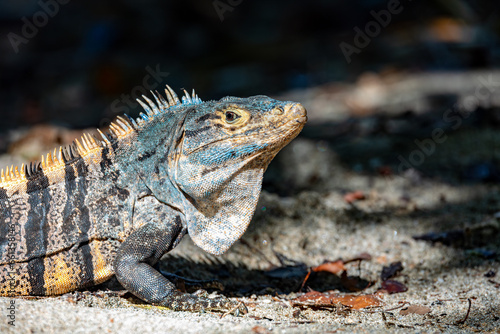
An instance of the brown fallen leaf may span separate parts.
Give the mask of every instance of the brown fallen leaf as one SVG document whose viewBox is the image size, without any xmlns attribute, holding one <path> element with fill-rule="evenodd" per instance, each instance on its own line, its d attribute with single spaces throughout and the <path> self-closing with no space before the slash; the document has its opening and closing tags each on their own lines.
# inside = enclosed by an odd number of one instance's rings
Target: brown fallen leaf
<svg viewBox="0 0 500 334">
<path fill-rule="evenodd" d="M 294 306 L 301 305 L 327 306 L 331 306 L 336 304 L 340 304 L 348 307 L 354 309 L 360 309 L 370 307 L 375 307 L 382 306 L 382 301 L 377 296 L 373 294 L 363 295 L 350 295 L 328 294 L 323 293 L 315 291 L 311 291 L 302 296 L 299 297 L 292 300 Z"/>
<path fill-rule="evenodd" d="M 386 280 L 381 283 L 381 289 L 386 291 L 390 294 L 404 292 L 408 290 L 408 289 L 404 284 L 394 280 Z"/>
<path fill-rule="evenodd" d="M 310 291 L 301 296 L 291 300 L 293 301 L 291 302 L 297 302 L 302 303 L 302 302 L 306 303 L 321 304 L 329 304 L 330 302 L 330 297 L 323 293 L 316 291 Z"/>
<path fill-rule="evenodd" d="M 424 315 L 431 312 L 431 310 L 430 308 L 426 306 L 416 305 L 411 305 L 409 306 L 404 308 L 399 311 L 400 314 L 403 315 L 413 314 Z"/>
<path fill-rule="evenodd" d="M 372 257 L 369 253 L 363 252 L 352 258 L 344 261 L 344 264 L 350 263 L 351 262 L 367 260 L 368 261 L 372 259 Z"/>
<path fill-rule="evenodd" d="M 262 334 L 266 334 L 271 332 L 267 329 L 261 326 L 255 325 L 257 326 L 255 326 L 251 329 L 253 333 Z"/>
<path fill-rule="evenodd" d="M 346 270 L 344 263 L 342 260 L 336 260 L 338 261 L 333 261 L 327 262 L 315 267 L 311 267 L 312 271 L 317 272 L 324 271 L 336 274 Z"/>
<path fill-rule="evenodd" d="M 385 281 L 390 278 L 395 276 L 404 269 L 403 268 L 401 261 L 397 261 L 399 262 L 393 262 L 388 266 L 384 266 L 381 273 L 381 277 L 382 281 Z"/>
<path fill-rule="evenodd" d="M 376 261 L 376 262 L 380 264 L 384 264 L 388 262 L 387 256 L 384 254 L 379 256 L 375 259 Z"/>
<path fill-rule="evenodd" d="M 358 200 L 362 200 L 366 198 L 366 197 L 362 191 L 353 191 L 355 192 L 346 193 L 348 194 L 344 195 L 344 199 L 347 203 L 351 203 Z"/>
<path fill-rule="evenodd" d="M 370 294 L 368 295 L 362 295 L 358 296 L 350 295 L 340 296 L 335 298 L 338 302 L 345 306 L 351 307 L 353 309 L 360 309 L 370 307 L 381 306 L 382 304 L 381 300 L 374 295 Z"/>
</svg>

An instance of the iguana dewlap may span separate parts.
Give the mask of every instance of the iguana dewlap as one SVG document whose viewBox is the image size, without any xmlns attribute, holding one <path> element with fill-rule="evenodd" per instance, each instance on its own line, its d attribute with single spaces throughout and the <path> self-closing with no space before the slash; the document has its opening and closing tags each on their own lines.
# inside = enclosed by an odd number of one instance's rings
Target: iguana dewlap
<svg viewBox="0 0 500 334">
<path fill-rule="evenodd" d="M 199 247 L 212 254 L 222 254 L 244 233 L 254 212 L 261 188 L 263 174 L 273 157 L 300 132 L 307 119 L 304 107 L 298 103 L 277 101 L 266 96 L 257 96 L 246 98 L 226 97 L 218 101 L 203 102 L 194 94 L 186 93 L 181 102 L 168 85 L 166 91 L 167 102 L 159 93 L 153 94 L 156 102 L 144 97 L 145 102 L 139 101 L 147 113 L 136 119 L 119 117 L 110 127 L 110 131 L 98 138 L 86 135 L 69 147 L 56 150 L 43 158 L 40 164 L 2 170 L 0 182 L 0 296 L 55 295 L 102 283 L 114 275 L 125 288 L 146 302 L 179 310 L 225 310 L 234 307 L 234 303 L 222 298 L 211 299 L 179 292 L 174 285 L 153 267 L 163 255 L 173 249 L 187 232 Z"/>
</svg>

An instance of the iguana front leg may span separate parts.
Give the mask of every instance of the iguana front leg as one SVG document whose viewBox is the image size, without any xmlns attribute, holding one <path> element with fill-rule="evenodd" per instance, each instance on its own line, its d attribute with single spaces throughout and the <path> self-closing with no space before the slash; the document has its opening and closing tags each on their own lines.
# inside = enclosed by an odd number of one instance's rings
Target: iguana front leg
<svg viewBox="0 0 500 334">
<path fill-rule="evenodd" d="M 179 213 L 167 206 L 159 202 L 154 197 L 146 197 L 138 202 L 135 209 L 134 226 L 142 226 L 130 234 L 118 250 L 114 265 L 115 275 L 120 283 L 129 291 L 139 298 L 151 304 L 163 306 L 176 310 L 191 311 L 213 310 L 226 311 L 235 308 L 239 304 L 224 298 L 207 298 L 179 292 L 172 283 L 152 266 L 166 253 L 173 249 L 180 241 L 187 231 L 183 225 Z M 246 313 L 246 308 L 243 304 L 238 308 L 241 312 Z"/>
</svg>

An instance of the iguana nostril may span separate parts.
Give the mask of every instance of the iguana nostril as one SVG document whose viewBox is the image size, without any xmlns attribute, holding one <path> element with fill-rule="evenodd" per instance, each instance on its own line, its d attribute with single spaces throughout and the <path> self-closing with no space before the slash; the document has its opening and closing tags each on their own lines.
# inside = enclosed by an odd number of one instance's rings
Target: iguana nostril
<svg viewBox="0 0 500 334">
<path fill-rule="evenodd" d="M 299 103 L 295 103 L 287 105 L 287 115 L 288 115 L 292 117 L 297 118 L 297 120 L 305 123 L 307 120 L 307 112 L 305 108 Z"/>
</svg>

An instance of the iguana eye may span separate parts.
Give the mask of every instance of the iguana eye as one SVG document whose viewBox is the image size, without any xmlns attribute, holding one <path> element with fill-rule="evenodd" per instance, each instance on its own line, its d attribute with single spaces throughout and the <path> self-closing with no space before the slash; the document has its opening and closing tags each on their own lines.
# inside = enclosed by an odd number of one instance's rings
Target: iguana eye
<svg viewBox="0 0 500 334">
<path fill-rule="evenodd" d="M 276 107 L 271 110 L 271 114 L 276 115 L 282 115 L 284 112 L 283 108 L 279 106 L 277 107 Z"/>
<path fill-rule="evenodd" d="M 229 111 L 225 111 L 225 121 L 230 124 L 235 123 L 241 116 L 234 111 L 233 111 L 227 110 Z"/>
</svg>

